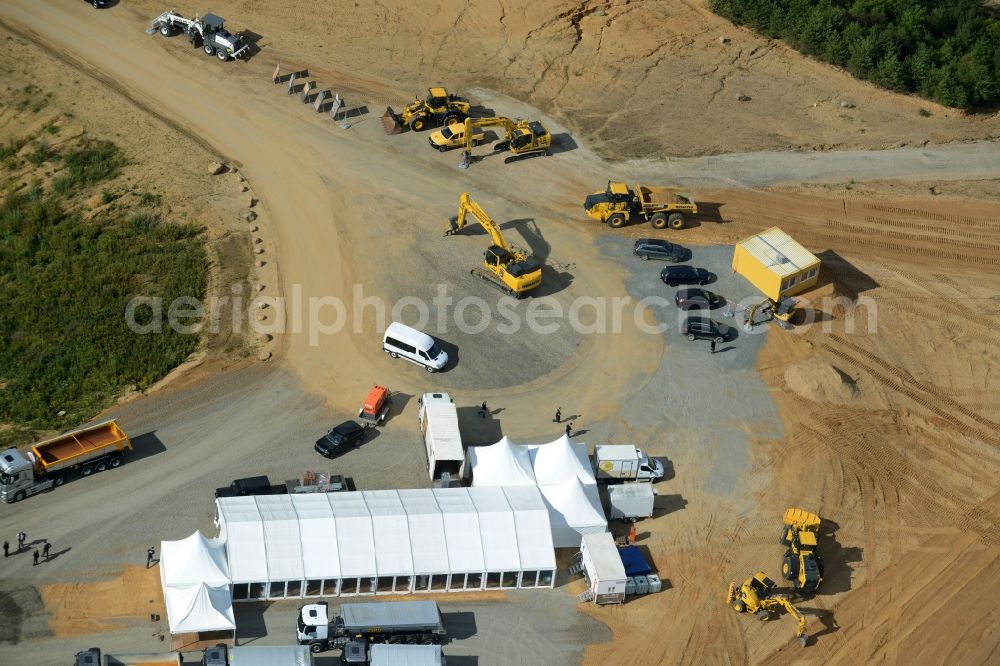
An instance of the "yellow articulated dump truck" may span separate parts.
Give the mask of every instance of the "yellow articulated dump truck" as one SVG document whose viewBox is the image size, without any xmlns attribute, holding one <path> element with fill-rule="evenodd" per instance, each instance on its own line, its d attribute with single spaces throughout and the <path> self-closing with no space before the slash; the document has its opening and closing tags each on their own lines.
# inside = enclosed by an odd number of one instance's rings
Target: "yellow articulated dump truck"
<svg viewBox="0 0 1000 666">
<path fill-rule="evenodd" d="M 80 429 L 34 444 L 24 455 L 14 447 L 0 453 L 0 499 L 8 503 L 20 501 L 26 497 L 63 484 L 74 469 L 84 476 L 120 466 L 126 452 L 133 448 L 130 440 L 114 419 Z"/>
<path fill-rule="evenodd" d="M 686 226 L 686 215 L 696 215 L 698 211 L 697 205 L 689 192 L 675 188 L 637 185 L 630 188 L 626 183 L 609 181 L 606 190 L 588 195 L 584 203 L 584 208 L 587 215 L 614 228 L 621 228 L 631 221 L 649 222 L 654 228 L 661 229 L 667 228 L 680 229 Z"/>
</svg>

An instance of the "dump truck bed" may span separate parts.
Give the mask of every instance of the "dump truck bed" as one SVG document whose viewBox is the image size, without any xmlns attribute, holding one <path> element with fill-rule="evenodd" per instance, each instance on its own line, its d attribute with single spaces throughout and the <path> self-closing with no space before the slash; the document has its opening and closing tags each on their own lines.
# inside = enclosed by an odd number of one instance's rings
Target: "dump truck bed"
<svg viewBox="0 0 1000 666">
<path fill-rule="evenodd" d="M 677 210 L 696 212 L 697 208 L 690 193 L 681 189 L 666 187 L 652 187 L 639 185 L 635 188 L 643 208 L 650 207 L 656 208 L 665 207 L 672 207 Z"/>
<path fill-rule="evenodd" d="M 53 471 L 69 465 L 75 465 L 111 452 L 125 448 L 132 448 L 131 442 L 115 421 L 111 420 L 97 425 L 70 432 L 36 444 L 31 448 L 38 465 L 46 471 Z"/>
<path fill-rule="evenodd" d="M 351 631 L 365 632 L 372 628 L 378 628 L 382 631 L 403 631 L 422 630 L 443 633 L 444 629 L 437 603 L 430 601 L 416 601 L 414 602 L 379 602 L 355 604 L 342 604 L 340 611 L 345 627 Z"/>
</svg>

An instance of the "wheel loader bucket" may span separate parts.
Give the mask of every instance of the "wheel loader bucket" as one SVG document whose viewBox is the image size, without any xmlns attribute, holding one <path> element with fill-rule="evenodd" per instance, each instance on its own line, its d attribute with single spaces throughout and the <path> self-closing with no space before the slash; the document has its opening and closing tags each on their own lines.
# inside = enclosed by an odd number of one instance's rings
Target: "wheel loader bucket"
<svg viewBox="0 0 1000 666">
<path fill-rule="evenodd" d="M 387 107 L 385 112 L 380 119 L 387 135 L 392 135 L 402 133 L 403 128 L 398 116 L 393 111 L 391 107 Z"/>
</svg>

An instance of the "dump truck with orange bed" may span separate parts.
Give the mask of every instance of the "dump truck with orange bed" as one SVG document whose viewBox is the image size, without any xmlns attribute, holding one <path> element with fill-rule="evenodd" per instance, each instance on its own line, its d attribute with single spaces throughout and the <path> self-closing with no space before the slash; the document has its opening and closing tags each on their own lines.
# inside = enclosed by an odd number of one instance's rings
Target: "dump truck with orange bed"
<svg viewBox="0 0 1000 666">
<path fill-rule="evenodd" d="M 82 476 L 118 467 L 127 451 L 133 449 L 131 441 L 114 419 L 83 428 L 36 443 L 24 454 L 15 447 L 0 453 L 0 499 L 8 503 L 20 501 L 28 496 L 62 485 L 72 471 L 76 470 Z"/>
</svg>

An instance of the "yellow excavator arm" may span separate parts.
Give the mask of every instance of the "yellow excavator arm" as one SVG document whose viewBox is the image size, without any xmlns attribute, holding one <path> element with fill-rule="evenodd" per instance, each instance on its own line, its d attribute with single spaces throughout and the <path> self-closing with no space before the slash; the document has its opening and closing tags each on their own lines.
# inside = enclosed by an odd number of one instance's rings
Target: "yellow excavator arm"
<svg viewBox="0 0 1000 666">
<path fill-rule="evenodd" d="M 490 236 L 493 245 L 509 252 L 515 253 L 507 244 L 497 224 L 481 207 L 478 203 L 471 199 L 469 192 L 461 193 L 458 215 L 454 222 L 449 221 L 449 224 L 445 231 L 445 235 L 450 235 L 462 229 L 466 224 L 466 219 L 469 214 L 485 229 Z"/>
<path fill-rule="evenodd" d="M 805 618 L 799 610 L 784 596 L 774 596 L 763 601 L 762 607 L 781 606 L 797 623 L 796 638 L 804 647 L 808 639 L 806 632 L 806 622 Z"/>
<path fill-rule="evenodd" d="M 466 156 L 470 156 L 473 145 L 473 139 L 474 129 L 478 128 L 493 127 L 503 127 L 505 131 L 508 141 L 512 136 L 517 127 L 514 121 L 505 117 L 485 117 L 483 118 L 467 118 L 465 121 L 465 140 L 464 151 Z"/>
</svg>

